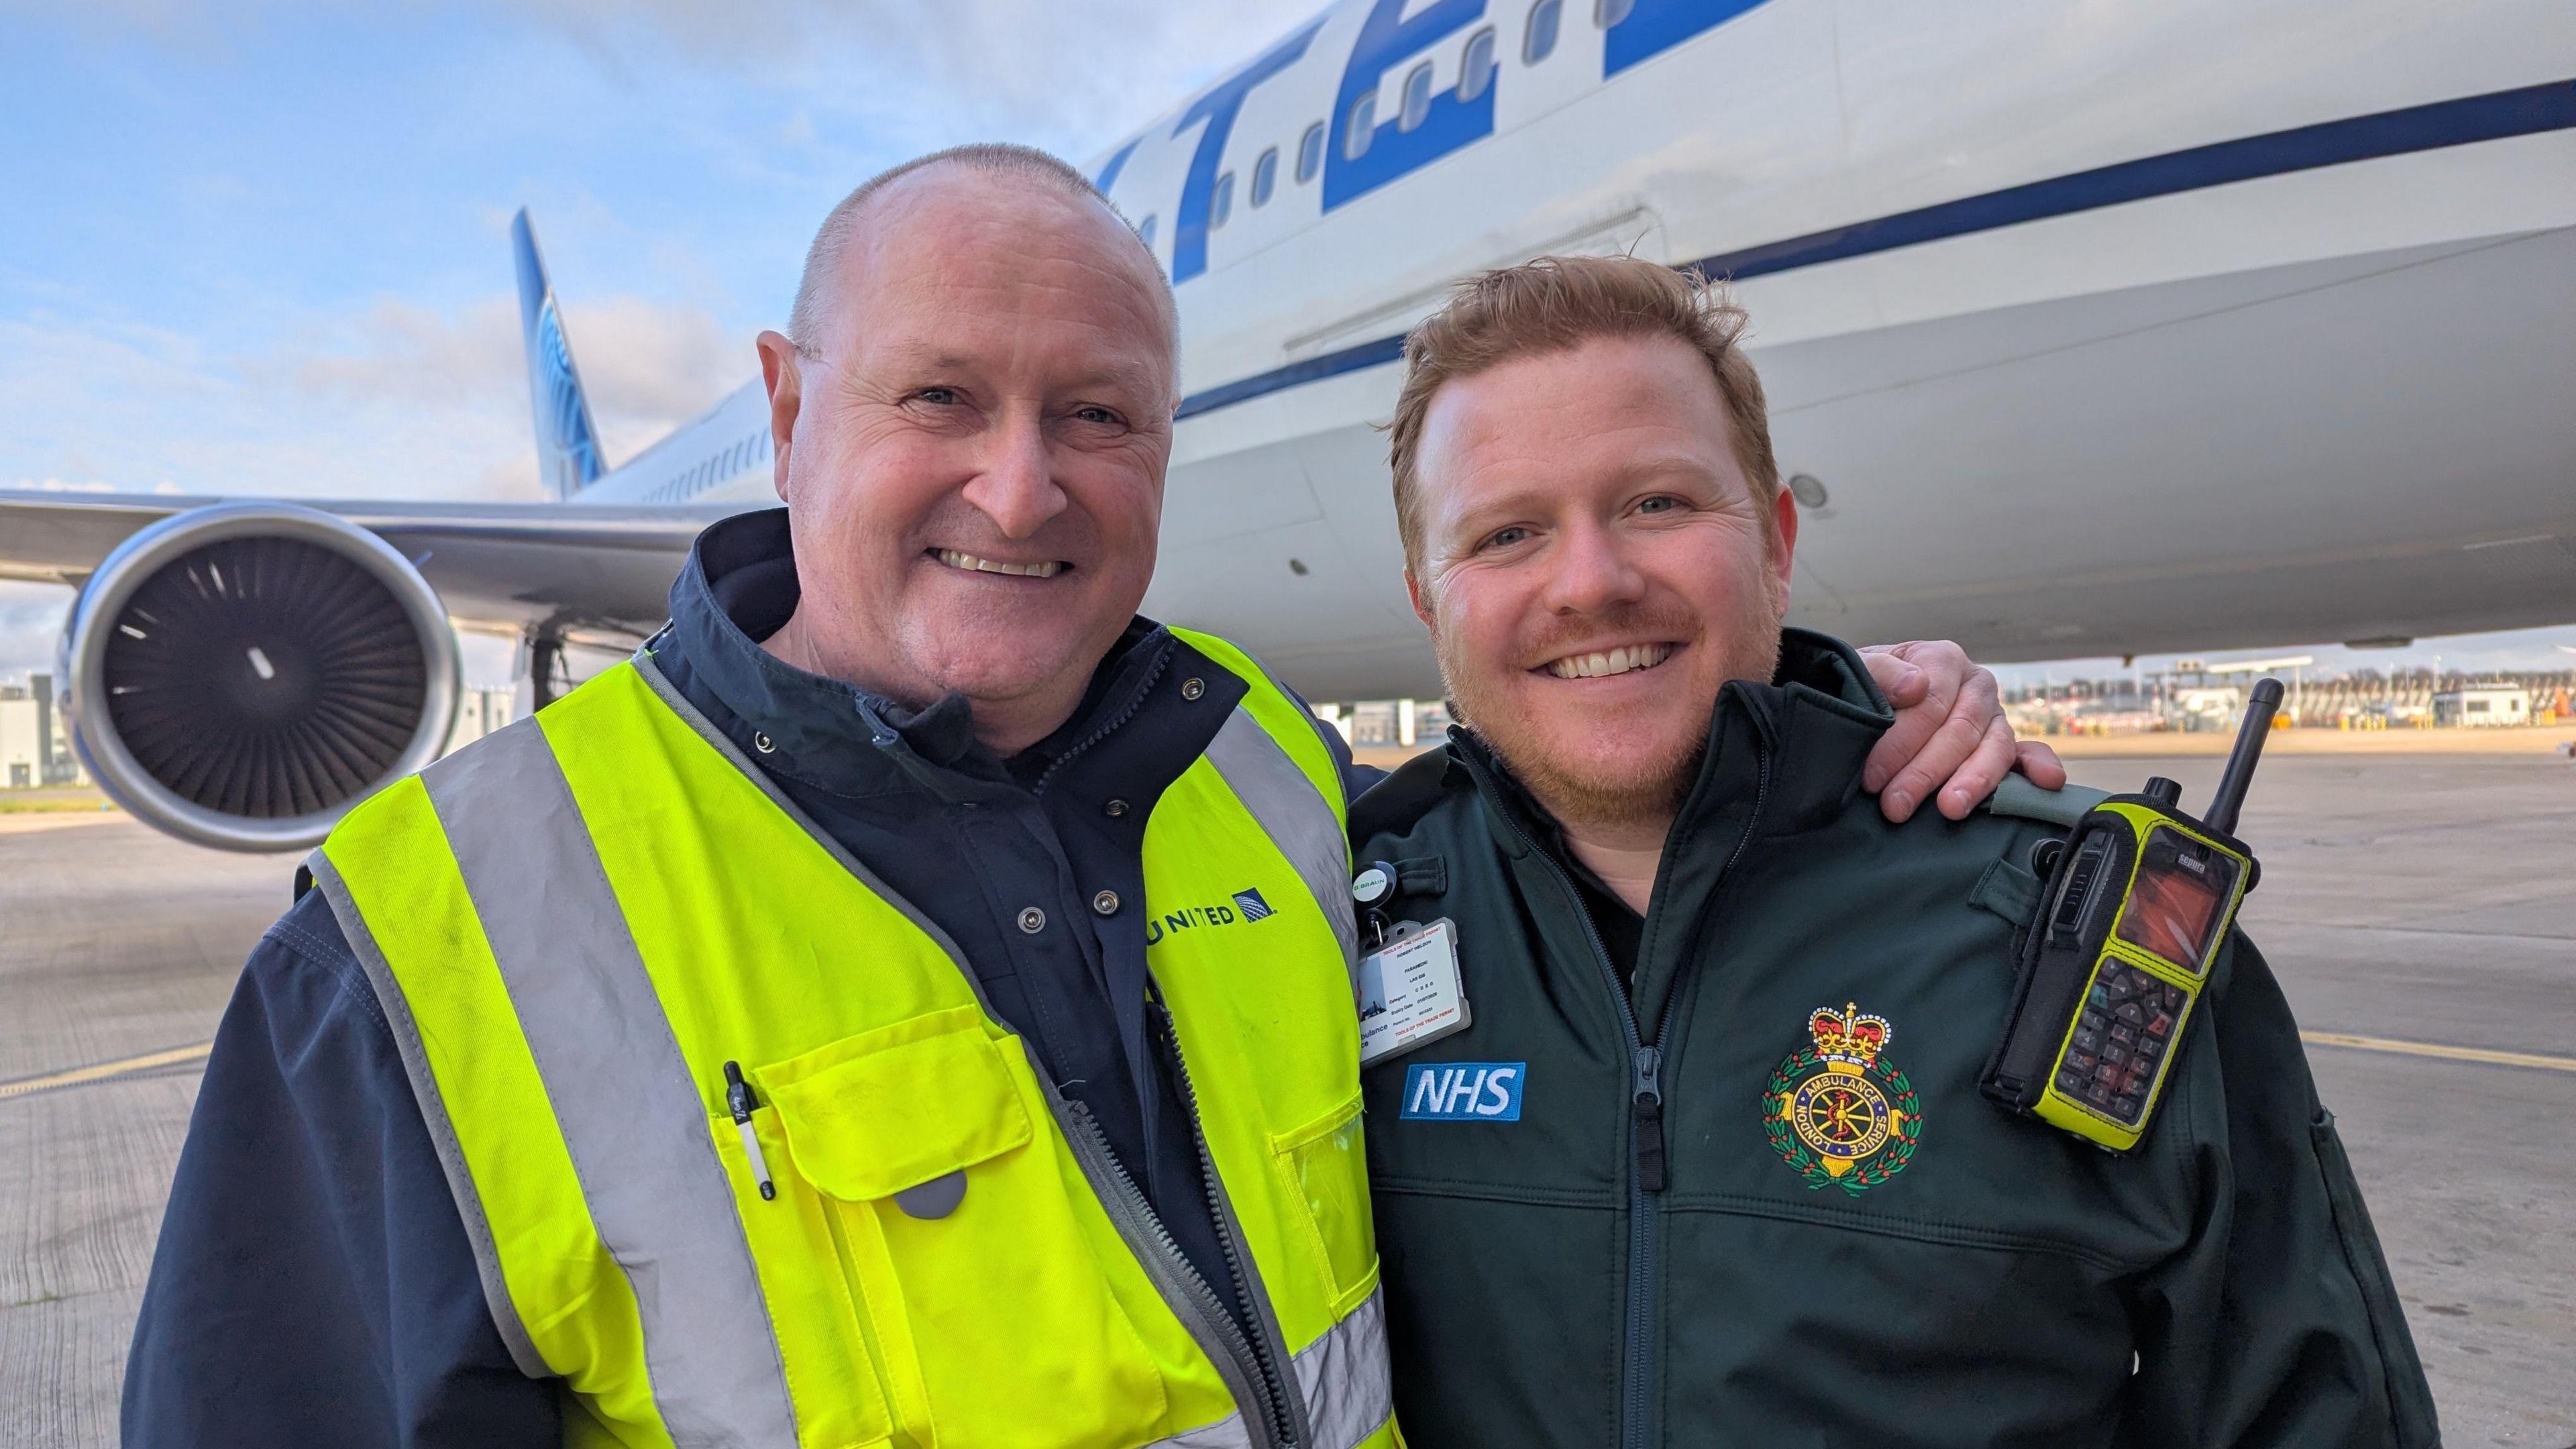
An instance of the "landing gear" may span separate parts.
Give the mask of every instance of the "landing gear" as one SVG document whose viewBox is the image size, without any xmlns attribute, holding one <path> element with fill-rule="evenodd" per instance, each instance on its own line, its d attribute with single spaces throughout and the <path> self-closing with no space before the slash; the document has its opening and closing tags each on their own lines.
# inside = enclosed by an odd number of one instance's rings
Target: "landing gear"
<svg viewBox="0 0 2576 1449">
<path fill-rule="evenodd" d="M 524 683 L 528 691 L 524 704 L 526 713 L 533 713 L 569 692 L 572 684 L 566 662 L 564 640 L 557 634 L 532 631 L 521 635 L 513 672 L 515 681 Z"/>
<path fill-rule="evenodd" d="M 562 639 L 549 635 L 538 635 L 531 642 L 530 674 L 534 709 L 541 709 L 569 691 L 570 681 L 565 667 Z"/>
</svg>

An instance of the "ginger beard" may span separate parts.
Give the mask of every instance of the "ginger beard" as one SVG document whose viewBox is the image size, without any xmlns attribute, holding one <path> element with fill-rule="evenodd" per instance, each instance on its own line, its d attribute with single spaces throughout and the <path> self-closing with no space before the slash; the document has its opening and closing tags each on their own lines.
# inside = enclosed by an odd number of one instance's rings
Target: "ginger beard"
<svg viewBox="0 0 2576 1449">
<path fill-rule="evenodd" d="M 1441 384 L 1425 412 L 1417 480 L 1422 536 L 1406 578 L 1416 611 L 1428 627 L 1453 707 L 1549 812 L 1567 827 L 1659 832 L 1694 781 L 1718 693 L 1730 679 L 1768 682 L 1776 670 L 1797 521 L 1784 492 L 1758 490 L 1748 478 L 1705 358 L 1675 338 L 1609 337 L 1516 358 Z"/>
<path fill-rule="evenodd" d="M 1614 705 L 1582 719 L 1519 709 L 1517 682 L 1478 665 L 1450 628 L 1437 630 L 1434 647 L 1453 713 L 1560 822 L 1603 827 L 1672 816 L 1697 780 L 1717 691 L 1729 679 L 1769 682 L 1776 672 L 1784 613 L 1770 590 L 1751 586 L 1727 616 L 1703 621 L 1677 609 L 1640 607 L 1595 618 L 1556 621 L 1532 639 L 1525 653 L 1555 657 L 1604 632 L 1686 639 L 1691 641 L 1652 669 L 1657 673 L 1698 654 L 1710 668 L 1692 668 L 1671 683 L 1682 697 L 1696 701 L 1697 726 L 1685 729 Z"/>
</svg>

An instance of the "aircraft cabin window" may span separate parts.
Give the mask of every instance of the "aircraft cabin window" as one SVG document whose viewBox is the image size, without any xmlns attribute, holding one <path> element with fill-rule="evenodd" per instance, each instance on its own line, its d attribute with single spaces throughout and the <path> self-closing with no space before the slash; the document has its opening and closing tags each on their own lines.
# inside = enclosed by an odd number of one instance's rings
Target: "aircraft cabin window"
<svg viewBox="0 0 2576 1449">
<path fill-rule="evenodd" d="M 1229 221 L 1234 192 L 1235 173 L 1229 171 L 1219 176 L 1214 184 L 1211 200 L 1210 230 L 1221 228 Z"/>
<path fill-rule="evenodd" d="M 1414 131 L 1427 119 L 1431 100 L 1433 66 L 1427 61 L 1418 65 L 1407 75 L 1402 87 L 1402 102 L 1399 118 L 1399 130 L 1406 132 Z"/>
<path fill-rule="evenodd" d="M 1347 116 L 1344 150 L 1346 159 L 1355 160 L 1366 154 L 1374 137 L 1376 96 L 1374 90 L 1362 94 L 1354 100 Z"/>
<path fill-rule="evenodd" d="M 1255 209 L 1264 206 L 1270 198 L 1274 189 L 1279 155 L 1278 147 L 1273 146 L 1263 151 L 1254 165 L 1249 197 L 1250 203 Z"/>
<path fill-rule="evenodd" d="M 1563 0 L 1538 0 L 1530 11 L 1523 47 L 1524 64 L 1534 65 L 1547 58 L 1556 47 Z"/>
<path fill-rule="evenodd" d="M 1150 252 L 1154 248 L 1156 227 L 1156 216 L 1149 215 L 1136 227 L 1140 239 Z"/>
<path fill-rule="evenodd" d="M 1635 0 L 1595 0 L 1595 18 L 1597 26 L 1606 30 L 1624 22 L 1634 9 Z"/>
<path fill-rule="evenodd" d="M 1295 178 L 1300 185 L 1313 180 L 1320 166 L 1325 136 L 1325 125 L 1321 122 L 1314 122 L 1307 128 L 1300 140 Z"/>
<path fill-rule="evenodd" d="M 1496 38 L 1495 30 L 1489 26 L 1478 31 L 1467 43 L 1463 54 L 1461 75 L 1457 87 L 1458 98 L 1462 103 L 1474 101 L 1486 90 L 1492 79 Z"/>
</svg>

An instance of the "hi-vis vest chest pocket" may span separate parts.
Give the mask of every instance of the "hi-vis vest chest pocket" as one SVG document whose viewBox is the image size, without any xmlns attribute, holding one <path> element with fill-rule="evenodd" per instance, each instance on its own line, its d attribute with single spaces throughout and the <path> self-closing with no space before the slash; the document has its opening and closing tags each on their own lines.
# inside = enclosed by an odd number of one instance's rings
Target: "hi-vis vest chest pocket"
<svg viewBox="0 0 2576 1449">
<path fill-rule="evenodd" d="M 1244 1335 L 1176 1249 L 1081 1107 L 1061 1097 L 981 1001 L 946 937 L 807 822 L 640 657 L 355 810 L 311 862 L 385 1007 L 474 1246 L 494 1319 L 524 1372 L 564 1379 L 574 1441 L 677 1446 L 1299 1446 L 1386 1449 L 1395 1439 L 1360 1130 L 1348 875 L 1337 773 L 1300 707 L 1232 646 L 1193 634 L 1187 642 L 1247 681 L 1250 694 L 1148 818 L 1144 862 L 1148 905 L 1258 900 L 1222 929 L 1170 929 L 1147 949 L 1185 1068 L 1227 1247 L 1257 1299 L 1257 1333 Z M 775 1185 L 769 1199 L 726 1096 L 729 1061 L 752 1089 L 749 1133 Z"/>
</svg>

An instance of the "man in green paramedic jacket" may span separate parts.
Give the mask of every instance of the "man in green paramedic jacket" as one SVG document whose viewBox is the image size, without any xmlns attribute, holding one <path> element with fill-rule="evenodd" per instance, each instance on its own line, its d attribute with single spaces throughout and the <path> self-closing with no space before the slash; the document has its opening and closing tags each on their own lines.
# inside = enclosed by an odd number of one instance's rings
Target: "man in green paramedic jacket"
<svg viewBox="0 0 2576 1449">
<path fill-rule="evenodd" d="M 1392 440 L 1397 507 L 1415 608 L 1432 633 L 1461 725 L 1447 749 L 1413 760 L 1354 809 L 1355 863 L 1387 862 L 1397 885 L 1362 933 L 1450 919 L 1472 1025 L 1366 1070 L 1368 1131 L 1399 1415 L 1415 1445 L 2431 1445 L 2437 1437 L 2429 1395 L 2379 1247 L 2274 975 L 2242 937 L 2223 950 L 2146 1140 L 2117 1157 L 1981 1098 L 1978 1073 L 2006 1018 L 2018 935 L 2039 894 L 2029 848 L 2058 827 L 1999 814 L 1889 824 L 1861 793 L 1862 761 L 1891 718 L 1861 661 L 1840 641 L 1783 626 L 1798 516 L 1778 482 L 1758 379 L 1736 343 L 1743 315 L 1692 277 L 1625 259 L 1549 259 L 1473 281 L 1414 335 Z"/>
</svg>

